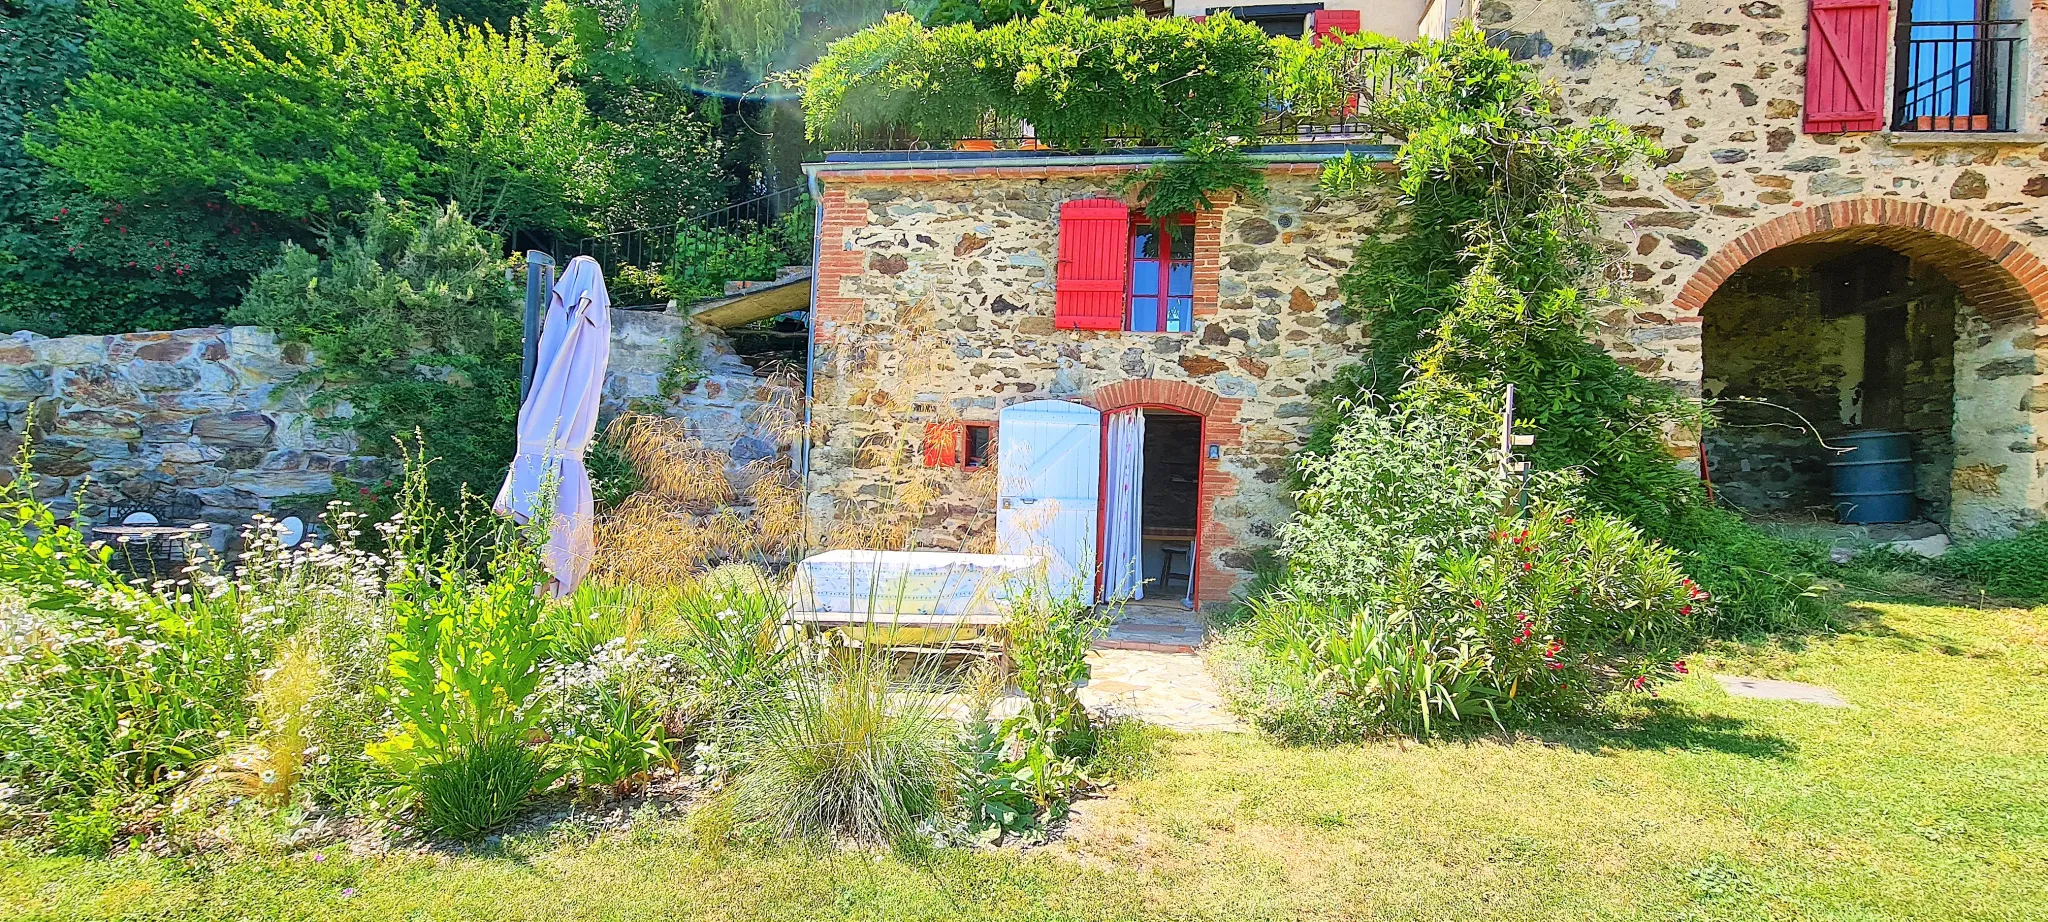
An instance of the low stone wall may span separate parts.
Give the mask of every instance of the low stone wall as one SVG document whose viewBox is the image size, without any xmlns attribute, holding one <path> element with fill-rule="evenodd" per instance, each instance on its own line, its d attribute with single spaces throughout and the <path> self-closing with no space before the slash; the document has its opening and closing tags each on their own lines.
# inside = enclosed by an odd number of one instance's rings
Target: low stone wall
<svg viewBox="0 0 2048 922">
<path fill-rule="evenodd" d="M 201 520 L 234 523 L 290 497 L 331 492 L 336 475 L 375 476 L 382 463 L 361 457 L 354 436 L 346 430 L 347 406 L 315 407 L 320 385 L 313 358 L 303 348 L 282 344 L 271 331 L 253 327 L 216 328 L 52 339 L 21 332 L 0 341 L 0 409 L 6 413 L 4 440 L 11 457 L 25 431 L 35 429 L 38 492 L 66 509 L 76 494 L 95 507 L 141 502 L 194 508 Z"/>
<path fill-rule="evenodd" d="M 0 340 L 0 444 L 9 470 L 24 433 L 35 431 L 37 493 L 68 512 L 79 495 L 95 513 L 112 506 L 141 503 L 184 509 L 201 521 L 238 524 L 257 512 L 319 514 L 311 498 L 334 491 L 337 478 L 374 478 L 388 474 L 387 462 L 364 452 L 348 426 L 349 404 L 317 399 L 324 386 L 316 356 L 257 327 L 211 328 L 55 339 L 22 332 Z M 604 404 L 607 415 L 630 408 L 682 418 L 706 444 L 745 462 L 784 451 L 760 407 L 795 403 L 794 391 L 753 375 L 715 331 L 697 326 L 695 337 L 683 334 L 687 319 L 664 313 L 615 311 L 612 359 Z M 665 395 L 660 386 L 681 342 L 695 341 L 704 379 Z"/>
</svg>

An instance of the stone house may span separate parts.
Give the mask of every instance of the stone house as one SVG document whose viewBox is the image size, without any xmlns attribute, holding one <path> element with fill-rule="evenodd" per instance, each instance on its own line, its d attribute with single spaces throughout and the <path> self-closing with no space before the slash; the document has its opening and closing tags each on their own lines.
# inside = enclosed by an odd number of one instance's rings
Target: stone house
<svg viewBox="0 0 2048 922">
<path fill-rule="evenodd" d="M 1094 552 L 1098 518 L 1118 514 L 1109 464 L 1116 418 L 1142 418 L 1143 574 L 1173 571 L 1167 593 L 1204 602 L 1224 601 L 1252 569 L 1251 550 L 1270 542 L 1287 512 L 1285 465 L 1311 426 L 1310 388 L 1356 356 L 1364 333 L 1342 313 L 1336 281 L 1350 265 L 1353 243 L 1374 219 L 1374 209 L 1319 194 L 1320 162 L 1342 149 L 1268 156 L 1266 198 L 1157 222 L 1127 208 L 1114 191 L 1118 180 L 1154 157 L 914 153 L 841 156 L 811 167 L 822 208 L 810 387 L 815 439 L 807 462 L 813 540 L 896 513 L 914 516 L 912 539 L 918 546 L 973 550 L 1015 549 L 1016 529 L 1086 532 L 1072 544 L 1083 558 Z M 1026 445 L 1028 430 L 1040 442 L 1078 431 L 1086 446 Z M 1065 488 L 1065 512 L 1024 509 Z M 1072 523 L 1024 523 L 1029 512 Z"/>
<path fill-rule="evenodd" d="M 1459 17 L 1475 17 L 1504 48 L 1544 69 L 1572 113 L 1620 119 L 1664 146 L 1655 168 L 1606 192 L 1613 279 L 1633 302 L 1600 318 L 1599 341 L 1622 361 L 1691 393 L 1721 398 L 1721 422 L 1677 452 L 1701 458 L 1722 499 L 1764 514 L 1832 520 L 1828 447 L 1848 431 L 1887 430 L 1910 437 L 1914 517 L 1964 538 L 2009 534 L 2048 515 L 2048 230 L 2036 210 L 2048 191 L 2048 10 L 1987 0 L 1821 0 L 1794 2 L 1436 0 L 1416 8 L 1415 34 L 1440 34 Z M 1010 483 L 1009 414 L 1031 440 L 1094 415 L 1098 444 L 1074 462 L 1095 472 L 1132 465 L 1116 451 L 1119 417 L 1144 416 L 1142 487 L 1177 483 L 1178 498 L 1143 497 L 1140 519 L 1173 520 L 1173 528 L 1141 527 L 1145 578 L 1178 567 L 1158 550 L 1177 541 L 1195 557 L 1185 593 L 1200 603 L 1227 599 L 1286 515 L 1285 464 L 1309 428 L 1308 390 L 1354 357 L 1367 334 L 1342 315 L 1336 284 L 1376 208 L 1317 194 L 1318 163 L 1342 147 L 1325 143 L 1264 153 L 1271 195 L 1158 224 L 1126 211 L 1112 189 L 1157 155 L 1079 157 L 1044 151 L 918 152 L 835 155 L 808 168 L 821 204 L 810 387 L 815 436 L 806 460 L 813 540 L 896 513 L 917 545 L 982 550 L 1013 545 L 1023 488 Z M 1117 477 L 1104 473 L 1074 496 L 1094 506 L 1095 522 L 1062 525 L 1098 559 L 1116 538 Z M 1047 401 L 1065 403 L 1064 424 L 1016 409 Z M 1333 11 L 1307 10 L 1304 28 L 1345 21 Z M 1215 8 L 1181 2 L 1183 16 Z"/>
<path fill-rule="evenodd" d="M 1473 14 L 1516 54 L 1541 65 L 1573 113 L 1613 117 L 1660 141 L 1666 151 L 1657 174 L 1609 191 L 1607 224 L 1618 255 L 1617 279 L 1641 305 L 1606 318 L 1603 342 L 1623 360 L 1692 392 L 1722 399 L 1722 424 L 1706 432 L 1704 458 L 1724 498 L 1761 513 L 1830 518 L 1828 453 L 1804 426 L 1828 438 L 1854 430 L 1890 430 L 1911 436 L 1917 514 L 1961 538 L 2006 535 L 2048 515 L 2048 227 L 2039 214 L 2048 183 L 2048 8 L 2005 0 L 1838 0 L 1710 3 L 1701 0 L 1546 3 L 1483 0 Z"/>
</svg>

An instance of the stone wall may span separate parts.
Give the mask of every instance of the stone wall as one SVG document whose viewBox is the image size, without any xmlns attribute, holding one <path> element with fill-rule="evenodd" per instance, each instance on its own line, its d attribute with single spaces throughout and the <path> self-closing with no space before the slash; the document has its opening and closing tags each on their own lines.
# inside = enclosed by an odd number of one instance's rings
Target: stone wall
<svg viewBox="0 0 2048 922">
<path fill-rule="evenodd" d="M 346 425 L 352 409 L 345 402 L 321 401 L 317 358 L 262 328 L 234 327 L 51 339 L 24 332 L 0 340 L 0 443 L 10 464 L 23 433 L 35 427 L 38 492 L 65 510 L 81 486 L 91 512 L 134 501 L 190 510 L 202 522 L 239 523 L 258 511 L 318 515 L 320 506 L 309 498 L 333 492 L 339 478 L 376 478 L 389 474 L 382 459 L 367 457 Z M 761 380 L 735 359 L 719 334 L 669 314 L 615 310 L 612 358 L 605 403 L 607 415 L 631 407 L 683 418 L 706 444 L 745 460 L 777 454 L 785 447 L 760 425 L 762 404 L 795 402 L 794 385 Z M 664 394 L 661 382 L 681 342 L 697 347 L 703 380 Z"/>
<path fill-rule="evenodd" d="M 995 473 L 924 467 L 919 450 L 927 424 L 953 420 L 994 421 L 1002 407 L 1024 400 L 1064 398 L 1107 408 L 1143 403 L 1176 406 L 1207 417 L 1205 442 L 1219 446 L 1220 459 L 1206 462 L 1201 482 L 1209 503 L 1196 566 L 1203 599 L 1221 600 L 1251 567 L 1250 549 L 1269 543 L 1288 512 L 1284 468 L 1310 426 L 1309 390 L 1363 348 L 1363 330 L 1342 313 L 1336 279 L 1350 266 L 1354 244 L 1378 217 L 1369 206 L 1320 196 L 1313 163 L 1274 169 L 1264 202 L 1233 204 L 1197 219 L 1195 331 L 1187 334 L 1055 330 L 1053 313 L 1058 209 L 1065 200 L 1108 194 L 1124 172 L 1110 167 L 993 167 L 978 169 L 823 172 L 824 244 L 818 275 L 817 351 L 814 358 L 816 432 L 809 500 L 813 538 L 856 540 L 893 516 L 906 519 L 909 541 L 920 547 L 990 549 L 994 540 Z"/>
<path fill-rule="evenodd" d="M 2017 134 L 1805 133 L 1802 129 L 1807 9 L 1803 2 L 1671 0 L 1487 0 L 1476 7 L 1476 17 L 1516 54 L 1540 64 L 1576 116 L 1609 116 L 1659 141 L 1667 152 L 1654 170 L 1608 189 L 1608 233 L 1617 244 L 1616 278 L 1641 305 L 1606 316 L 1602 339 L 1622 360 L 1697 393 L 1703 382 L 1701 313 L 1718 288 L 1753 257 L 1787 243 L 1813 241 L 1886 245 L 1949 277 L 1970 305 L 1959 312 L 1955 356 L 1956 530 L 1965 535 L 2002 534 L 2048 515 L 2048 328 L 2042 306 L 2048 299 L 2048 221 L 2038 214 L 2048 195 L 2048 11 L 2033 10 L 2023 78 L 2025 109 Z"/>
</svg>

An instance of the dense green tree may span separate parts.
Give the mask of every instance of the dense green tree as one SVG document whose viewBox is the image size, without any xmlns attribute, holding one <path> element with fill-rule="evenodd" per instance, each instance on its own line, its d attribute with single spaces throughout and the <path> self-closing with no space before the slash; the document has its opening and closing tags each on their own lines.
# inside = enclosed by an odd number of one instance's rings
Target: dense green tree
<svg viewBox="0 0 2048 922">
<path fill-rule="evenodd" d="M 315 222 L 359 208 L 379 192 L 460 200 L 484 224 L 499 227 L 567 227 L 578 222 L 573 209 L 603 178 L 598 135 L 578 94 L 564 82 L 562 61 L 523 32 L 455 25 L 407 0 L 92 0 L 91 73 L 73 83 L 70 98 L 47 118 L 52 142 L 33 149 L 96 194 L 117 200 L 210 198 L 295 221 Z"/>
</svg>

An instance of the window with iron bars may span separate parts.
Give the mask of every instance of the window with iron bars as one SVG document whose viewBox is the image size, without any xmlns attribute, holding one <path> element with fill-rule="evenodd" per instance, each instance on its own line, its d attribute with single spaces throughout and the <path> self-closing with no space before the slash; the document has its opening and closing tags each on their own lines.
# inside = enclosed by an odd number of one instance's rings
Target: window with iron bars
<svg viewBox="0 0 2048 922">
<path fill-rule="evenodd" d="M 2025 50 L 2027 26 L 2025 7 L 2016 0 L 1904 0 L 1897 17 L 1894 128 L 1902 131 L 2017 132 L 2023 123 Z"/>
</svg>

